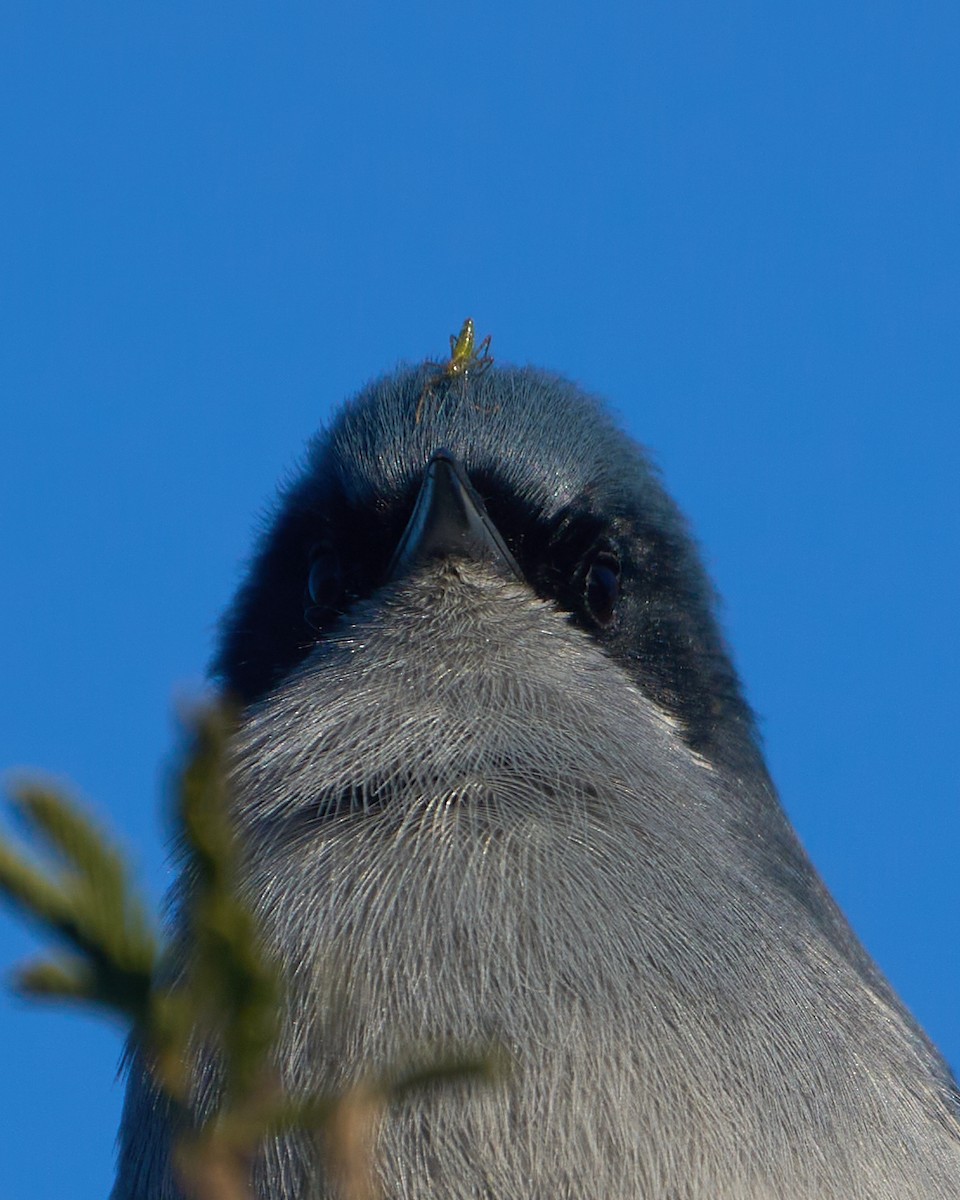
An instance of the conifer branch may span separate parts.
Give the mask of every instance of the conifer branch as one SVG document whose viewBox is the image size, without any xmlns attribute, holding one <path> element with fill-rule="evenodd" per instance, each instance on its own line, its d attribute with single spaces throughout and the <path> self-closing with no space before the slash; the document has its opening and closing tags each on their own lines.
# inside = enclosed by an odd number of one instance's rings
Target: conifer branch
<svg viewBox="0 0 960 1200">
<path fill-rule="evenodd" d="M 181 1135 L 173 1152 L 180 1181 L 191 1200 L 251 1200 L 250 1172 L 262 1140 L 301 1129 L 319 1132 L 327 1170 L 345 1200 L 377 1200 L 372 1171 L 372 1149 L 376 1123 L 386 1106 L 415 1092 L 467 1079 L 493 1079 L 503 1074 L 503 1063 L 490 1055 L 467 1057 L 443 1050 L 428 1065 L 389 1070 L 338 1095 L 283 1096 L 270 1056 L 280 1019 L 280 973 L 260 944 L 253 915 L 236 890 L 237 850 L 229 818 L 227 756 L 232 717 L 220 707 L 199 712 L 193 723 L 193 744 L 180 776 L 175 805 L 186 884 L 181 946 L 188 948 L 174 973 L 172 947 L 161 947 L 146 908 L 130 884 L 123 856 L 72 800 L 48 787 L 26 785 L 14 792 L 13 806 L 51 863 L 40 866 L 0 837 L 0 896 L 65 947 L 65 953 L 19 968 L 14 987 L 29 998 L 83 1003 L 120 1019 L 130 1028 L 160 1089 L 185 1113 L 188 1107 L 192 1056 L 199 1041 L 217 1051 L 225 1082 L 219 1108 L 202 1126 Z"/>
</svg>

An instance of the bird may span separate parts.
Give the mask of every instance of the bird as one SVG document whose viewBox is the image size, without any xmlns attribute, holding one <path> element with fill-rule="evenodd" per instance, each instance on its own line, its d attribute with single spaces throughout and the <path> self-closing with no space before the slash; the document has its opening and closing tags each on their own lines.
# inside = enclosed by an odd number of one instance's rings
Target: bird
<svg viewBox="0 0 960 1200">
<path fill-rule="evenodd" d="M 346 1088 L 421 1045 L 501 1045 L 511 1064 L 502 1085 L 444 1088 L 385 1112 L 371 1151 L 378 1191 L 392 1200 L 601 1200 L 943 1200 L 960 1197 L 960 1097 L 950 1069 L 862 946 L 807 857 L 781 806 L 717 612 L 717 598 L 689 528 L 646 451 L 621 430 L 602 401 L 549 370 L 492 364 L 485 342 L 482 368 L 462 353 L 456 371 L 428 362 L 384 374 L 348 401 L 309 445 L 301 472 L 281 493 L 222 625 L 214 679 L 241 707 L 231 746 L 231 813 L 244 849 L 242 883 L 286 986 L 275 1065 L 287 1090 Z M 130 1069 L 113 1200 L 181 1200 L 170 1162 L 170 1117 L 137 1060 Z M 258 1200 L 335 1196 L 310 1138 L 287 1133 L 265 1141 L 252 1175 Z M 199 1106 L 219 1085 L 210 1071 L 198 1080 Z"/>
</svg>

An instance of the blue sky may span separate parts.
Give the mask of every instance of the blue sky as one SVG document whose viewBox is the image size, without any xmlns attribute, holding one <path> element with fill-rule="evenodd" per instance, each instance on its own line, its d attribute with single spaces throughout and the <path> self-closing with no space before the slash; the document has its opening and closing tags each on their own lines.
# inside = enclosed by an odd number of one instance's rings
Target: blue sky
<svg viewBox="0 0 960 1200">
<path fill-rule="evenodd" d="M 724 599 L 725 626 L 764 728 L 771 768 L 802 839 L 862 938 L 954 1066 L 960 1066 L 957 713 L 960 498 L 955 465 L 960 384 L 960 8 L 954 3 L 692 3 L 413 5 L 110 4 L 8 4 L 0 18 L 0 458 L 4 704 L 0 764 L 68 778 L 134 849 L 144 887 L 156 898 L 167 885 L 161 800 L 175 742 L 174 706 L 199 691 L 216 626 L 270 497 L 331 407 L 396 362 L 438 356 L 468 313 L 499 360 L 551 366 L 606 397 L 657 460 L 693 524 Z M 0 1197 L 96 1200 L 108 1189 L 122 1089 L 114 1082 L 120 1035 L 89 1017 L 32 1009 L 1 995 Z M 0 912 L 0 968 L 37 951 L 37 940 Z"/>
</svg>

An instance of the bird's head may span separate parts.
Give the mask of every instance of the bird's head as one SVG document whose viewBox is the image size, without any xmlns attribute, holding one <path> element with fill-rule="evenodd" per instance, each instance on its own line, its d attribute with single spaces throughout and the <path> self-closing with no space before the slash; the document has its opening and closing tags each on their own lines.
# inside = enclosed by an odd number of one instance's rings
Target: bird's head
<svg viewBox="0 0 960 1200">
<path fill-rule="evenodd" d="M 549 603 L 554 620 L 574 626 L 595 642 L 674 723 L 687 744 L 708 761 L 737 767 L 758 762 L 754 725 L 715 617 L 715 598 L 685 524 L 646 456 L 614 423 L 598 402 L 558 376 L 531 369 L 499 369 L 443 379 L 427 366 L 382 378 L 348 403 L 311 445 L 302 476 L 287 490 L 224 626 L 217 670 L 226 688 L 247 705 L 263 698 L 352 620 L 360 605 L 443 565 L 469 560 Z"/>
</svg>

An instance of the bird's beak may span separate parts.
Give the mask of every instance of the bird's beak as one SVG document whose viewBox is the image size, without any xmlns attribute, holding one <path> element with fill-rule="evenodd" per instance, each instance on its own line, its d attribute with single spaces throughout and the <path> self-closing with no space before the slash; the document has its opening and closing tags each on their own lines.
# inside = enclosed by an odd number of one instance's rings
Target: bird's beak
<svg viewBox="0 0 960 1200">
<path fill-rule="evenodd" d="M 523 580 L 522 572 L 486 511 L 483 502 L 473 487 L 462 465 L 450 452 L 441 449 L 435 452 L 428 463 L 414 510 L 391 561 L 387 574 L 388 581 L 395 580 L 429 559 L 459 557 L 485 561 L 503 574 Z"/>
</svg>

